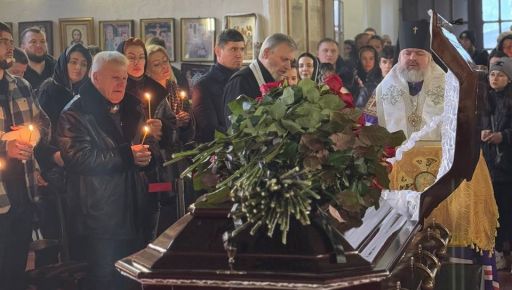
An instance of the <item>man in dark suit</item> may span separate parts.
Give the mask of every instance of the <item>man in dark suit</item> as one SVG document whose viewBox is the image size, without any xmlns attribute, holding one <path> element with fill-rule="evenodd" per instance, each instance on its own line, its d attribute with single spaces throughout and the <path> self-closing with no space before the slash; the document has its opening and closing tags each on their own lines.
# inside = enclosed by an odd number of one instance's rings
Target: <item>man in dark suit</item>
<svg viewBox="0 0 512 290">
<path fill-rule="evenodd" d="M 210 71 L 197 82 L 193 88 L 192 93 L 192 109 L 194 117 L 196 121 L 196 141 L 201 142 L 207 142 L 213 140 L 215 131 L 226 131 L 226 126 L 224 108 L 223 90 L 232 75 L 239 70 L 242 64 L 244 56 L 245 44 L 244 39 L 241 33 L 234 29 L 226 29 L 218 36 L 215 51 L 217 61 Z"/>
</svg>

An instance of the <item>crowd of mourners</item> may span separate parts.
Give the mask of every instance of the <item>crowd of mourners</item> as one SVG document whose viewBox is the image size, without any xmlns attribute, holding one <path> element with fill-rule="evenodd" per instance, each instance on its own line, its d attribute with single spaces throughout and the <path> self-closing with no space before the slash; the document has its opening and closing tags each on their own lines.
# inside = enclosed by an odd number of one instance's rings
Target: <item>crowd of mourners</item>
<svg viewBox="0 0 512 290">
<path fill-rule="evenodd" d="M 190 88 L 178 69 L 171 64 L 163 40 L 130 38 L 120 44 L 115 51 L 101 51 L 96 47 L 86 47 L 79 43 L 70 45 L 56 59 L 48 54 L 46 36 L 39 28 L 31 27 L 21 33 L 20 47 L 14 47 L 11 28 L 0 22 L 0 179 L 0 289 L 19 290 L 27 288 L 25 269 L 34 229 L 45 239 L 66 240 L 66 249 L 36 255 L 36 266 L 50 265 L 64 258 L 88 263 L 86 289 L 129 289 L 134 286 L 114 269 L 114 262 L 141 249 L 179 219 L 177 194 L 180 173 L 188 166 L 186 161 L 163 167 L 173 154 L 213 140 L 216 131 L 225 132 L 229 126 L 229 112 L 227 103 L 242 94 L 255 98 L 261 95 L 260 84 L 278 81 L 293 85 L 306 78 L 322 84 L 335 77 L 339 82 L 339 93 L 343 100 L 364 109 L 376 88 L 397 61 L 398 50 L 387 35 L 379 36 L 372 27 L 341 44 L 328 37 L 319 41 L 315 52 L 298 52 L 295 42 L 289 36 L 277 33 L 267 37 L 257 55 L 256 61 L 242 68 L 246 41 L 238 31 L 231 29 L 223 30 L 218 36 L 215 48 L 216 61 L 211 70 Z M 500 226 L 496 243 L 497 259 L 503 258 L 503 244 L 511 240 L 512 228 L 512 180 L 512 31 L 501 34 L 491 54 L 475 48 L 476 38 L 472 31 L 463 31 L 458 40 L 476 64 L 489 68 L 488 96 L 482 134 L 482 146 L 491 175 L 500 215 Z M 187 206 L 199 196 L 187 180 L 184 189 Z"/>
</svg>

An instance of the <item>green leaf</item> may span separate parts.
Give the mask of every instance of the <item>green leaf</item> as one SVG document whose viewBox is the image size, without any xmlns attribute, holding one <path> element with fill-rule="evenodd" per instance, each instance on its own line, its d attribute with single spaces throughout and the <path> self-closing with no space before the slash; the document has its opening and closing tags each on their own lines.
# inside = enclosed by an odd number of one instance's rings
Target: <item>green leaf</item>
<svg viewBox="0 0 512 290">
<path fill-rule="evenodd" d="M 360 212 L 360 206 L 358 194 L 356 192 L 348 191 L 344 191 L 335 195 L 335 200 L 338 205 L 340 205 L 340 208 L 349 212 L 356 213 Z"/>
<path fill-rule="evenodd" d="M 387 130 L 386 128 L 375 125 L 367 126 L 362 127 L 359 138 L 363 143 L 368 145 L 370 144 L 374 145 L 389 146 L 397 146 L 401 144 L 405 140 L 405 136 L 402 131 L 395 132 L 391 134 Z"/>
<path fill-rule="evenodd" d="M 299 124 L 293 121 L 285 119 L 281 119 L 281 123 L 284 128 L 289 131 L 293 134 L 295 134 L 299 132 L 302 133 L 304 133 L 304 131 Z"/>
<path fill-rule="evenodd" d="M 275 103 L 277 103 L 281 102 L 285 105 L 290 105 L 294 103 L 294 92 L 292 88 L 291 87 L 288 87 L 284 88 L 282 96 L 278 98 L 278 102 Z"/>
<path fill-rule="evenodd" d="M 311 102 L 312 103 L 318 103 L 320 99 L 320 92 L 316 87 L 312 87 L 305 90 L 303 90 L 304 96 L 306 96 L 307 100 Z"/>
<path fill-rule="evenodd" d="M 278 123 L 272 123 L 266 130 L 262 130 L 264 134 L 265 133 L 272 132 L 276 132 L 279 136 L 283 135 L 287 132 L 285 128 L 284 128 Z"/>
<path fill-rule="evenodd" d="M 228 107 L 230 110 L 231 114 L 236 116 L 241 115 L 248 111 L 252 108 L 255 103 L 254 99 L 250 98 L 246 95 L 242 95 L 240 96 L 234 100 L 228 103 Z"/>
<path fill-rule="evenodd" d="M 298 153 L 298 144 L 295 142 L 289 141 L 284 145 L 283 152 L 283 158 L 285 158 L 285 160 L 295 160 Z M 295 164 L 294 162 L 291 163 Z"/>
<path fill-rule="evenodd" d="M 204 195 L 199 198 L 198 199 L 195 204 L 196 207 L 211 207 L 219 205 L 230 201 L 231 197 L 230 196 L 230 191 L 229 187 L 225 186 L 221 188 L 220 188 L 213 192 Z"/>
<path fill-rule="evenodd" d="M 340 167 L 342 168 L 346 167 L 352 158 L 352 155 L 349 149 L 345 151 L 341 151 L 331 152 L 328 157 L 328 161 L 327 159 L 328 164 L 336 167 Z"/>
<path fill-rule="evenodd" d="M 341 102 L 338 96 L 333 94 L 325 94 L 327 95 L 322 95 L 319 100 L 318 103 L 322 109 L 326 109 L 326 108 L 334 110 L 338 110 L 343 108 L 345 106 L 343 102 Z"/>
<path fill-rule="evenodd" d="M 217 140 L 225 139 L 227 136 L 226 134 L 217 130 L 215 130 L 214 134 L 214 138 Z"/>
<path fill-rule="evenodd" d="M 284 103 L 280 102 L 276 102 L 270 107 L 269 112 L 271 117 L 276 120 L 280 120 L 284 116 L 286 111 L 286 107 Z M 292 97 L 293 99 L 293 94 Z"/>
<path fill-rule="evenodd" d="M 313 80 L 309 79 L 303 79 L 305 80 L 301 80 L 298 84 L 298 87 L 302 88 L 303 93 L 304 92 L 306 91 L 311 88 L 315 88 L 316 87 L 316 83 Z M 302 94 L 305 95 L 304 93 Z"/>
<path fill-rule="evenodd" d="M 389 134 L 391 134 L 389 138 L 388 143 L 385 145 L 389 146 L 396 147 L 401 145 L 406 139 L 406 137 L 403 131 L 401 130 L 391 133 Z"/>
<path fill-rule="evenodd" d="M 355 167 L 359 173 L 363 175 L 367 175 L 368 173 L 368 168 L 365 162 L 365 158 L 361 157 L 359 158 L 357 158 L 354 162 Z"/>
<path fill-rule="evenodd" d="M 388 173 L 387 168 L 379 163 L 376 163 L 375 167 L 374 169 L 376 178 L 378 183 L 385 188 L 389 188 L 389 186 L 390 182 Z"/>
</svg>

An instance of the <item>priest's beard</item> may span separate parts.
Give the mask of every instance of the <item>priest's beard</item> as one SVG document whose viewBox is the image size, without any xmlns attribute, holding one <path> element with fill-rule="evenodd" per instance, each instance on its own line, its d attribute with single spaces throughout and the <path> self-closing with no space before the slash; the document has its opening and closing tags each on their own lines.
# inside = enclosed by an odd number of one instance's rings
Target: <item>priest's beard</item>
<svg viewBox="0 0 512 290">
<path fill-rule="evenodd" d="M 40 56 L 37 55 L 32 53 L 27 52 L 27 55 L 30 61 L 37 63 L 42 63 L 45 59 L 45 54 L 44 54 Z"/>
<path fill-rule="evenodd" d="M 425 71 L 419 70 L 415 70 L 413 69 L 409 70 L 405 67 L 398 67 L 398 73 L 399 77 L 408 82 L 414 83 L 419 82 L 424 80 L 425 75 Z"/>
</svg>

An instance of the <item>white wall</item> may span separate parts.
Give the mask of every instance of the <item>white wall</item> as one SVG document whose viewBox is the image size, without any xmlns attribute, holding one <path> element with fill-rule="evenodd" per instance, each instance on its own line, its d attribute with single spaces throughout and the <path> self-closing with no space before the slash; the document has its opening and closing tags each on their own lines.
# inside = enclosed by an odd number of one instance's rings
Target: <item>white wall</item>
<svg viewBox="0 0 512 290">
<path fill-rule="evenodd" d="M 379 35 L 388 34 L 394 42 L 398 35 L 399 15 L 399 0 L 344 0 L 344 39 L 354 39 L 356 35 L 364 31 L 365 28 L 372 27 L 376 29 Z"/>
<path fill-rule="evenodd" d="M 98 43 L 98 20 L 135 20 L 135 35 L 139 37 L 139 19 L 150 18 L 175 18 L 176 29 L 177 33 L 176 43 L 179 44 L 180 27 L 179 19 L 187 17 L 215 17 L 217 33 L 222 29 L 225 15 L 231 13 L 256 13 L 258 17 L 261 38 L 268 34 L 269 28 L 269 6 L 267 2 L 276 0 L 182 0 L 178 1 L 172 0 L 1 0 L 0 20 L 14 23 L 26 21 L 53 20 L 54 44 L 55 56 L 60 51 L 58 18 L 75 17 L 93 17 L 95 24 L 96 43 Z M 17 25 L 14 25 L 14 36 L 17 40 Z M 176 52 L 179 56 L 179 45 L 177 45 Z"/>
<path fill-rule="evenodd" d="M 56 56 L 60 51 L 58 18 L 74 17 L 93 17 L 95 24 L 95 34 L 98 35 L 98 20 L 135 19 L 135 35 L 139 37 L 139 19 L 164 17 L 165 18 L 176 18 L 176 44 L 179 44 L 180 18 L 191 17 L 215 17 L 217 31 L 221 30 L 225 14 L 237 13 L 254 13 L 258 14 L 259 30 L 258 40 L 262 41 L 264 37 L 271 33 L 278 32 L 286 32 L 286 0 L 1 0 L 0 20 L 14 23 L 25 21 L 52 20 L 54 33 L 54 46 Z M 389 34 L 393 40 L 397 38 L 399 13 L 399 0 L 344 0 L 344 39 L 352 39 L 359 33 L 369 26 L 374 27 L 379 34 Z M 326 4 L 326 22 L 332 19 L 330 0 L 324 0 Z M 326 23 L 326 36 L 333 37 L 331 28 Z M 17 25 L 15 25 L 14 36 L 17 40 Z M 180 52 L 179 45 L 176 45 L 176 52 L 178 56 Z"/>
</svg>

